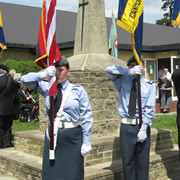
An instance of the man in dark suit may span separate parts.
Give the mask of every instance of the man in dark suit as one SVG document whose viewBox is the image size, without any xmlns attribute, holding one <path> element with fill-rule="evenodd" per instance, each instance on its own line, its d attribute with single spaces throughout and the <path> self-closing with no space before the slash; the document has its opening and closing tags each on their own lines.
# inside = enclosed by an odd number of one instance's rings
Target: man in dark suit
<svg viewBox="0 0 180 180">
<path fill-rule="evenodd" d="M 10 147 L 12 145 L 11 142 L 12 133 L 11 135 L 11 129 L 13 122 L 14 117 L 15 99 L 16 94 L 18 90 L 17 84 L 16 84 L 12 78 L 8 77 L 7 72 L 8 74 L 8 69 L 5 65 L 1 64 L 0 65 L 0 106 L 0 148 Z"/>
<path fill-rule="evenodd" d="M 180 149 L 180 80 L 179 82 L 180 78 L 180 69 L 178 69 L 174 71 L 172 75 L 172 80 L 173 80 L 177 95 L 178 99 L 177 106 L 177 117 L 176 119 L 178 131 L 178 141 L 179 151 Z M 180 158 L 180 154 L 179 152 L 179 156 Z"/>
<path fill-rule="evenodd" d="M 32 94 L 31 96 L 27 91 L 27 87 L 22 84 L 21 84 L 20 88 L 18 92 L 18 94 L 20 105 L 20 110 L 28 109 L 29 111 L 29 117 L 30 117 L 29 121 L 34 122 L 36 110 L 37 110 L 37 106 L 34 105 Z"/>
</svg>

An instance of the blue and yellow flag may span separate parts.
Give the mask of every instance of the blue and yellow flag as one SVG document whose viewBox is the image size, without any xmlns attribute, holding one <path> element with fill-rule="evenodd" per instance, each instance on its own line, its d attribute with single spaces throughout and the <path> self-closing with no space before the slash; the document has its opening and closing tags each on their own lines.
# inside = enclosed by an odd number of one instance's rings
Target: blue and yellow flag
<svg viewBox="0 0 180 180">
<path fill-rule="evenodd" d="M 180 24 L 180 0 L 174 0 L 173 16 L 173 19 L 171 23 L 173 25 L 179 26 Z"/>
<path fill-rule="evenodd" d="M 144 0 L 119 0 L 119 4 L 118 17 L 117 25 L 129 32 L 131 34 L 132 44 L 132 48 L 133 52 L 138 64 L 142 66 L 142 62 L 140 58 L 141 56 L 142 43 L 143 31 L 143 14 Z"/>
<path fill-rule="evenodd" d="M 3 51 L 3 50 L 7 49 L 4 35 L 3 29 L 3 25 L 2 21 L 1 10 L 0 13 L 0 55 L 2 55 Z"/>
<path fill-rule="evenodd" d="M 118 47 L 117 34 L 116 25 L 114 15 L 112 11 L 112 22 L 110 34 L 109 39 L 109 49 L 111 49 L 111 55 L 117 58 L 118 58 Z"/>
</svg>

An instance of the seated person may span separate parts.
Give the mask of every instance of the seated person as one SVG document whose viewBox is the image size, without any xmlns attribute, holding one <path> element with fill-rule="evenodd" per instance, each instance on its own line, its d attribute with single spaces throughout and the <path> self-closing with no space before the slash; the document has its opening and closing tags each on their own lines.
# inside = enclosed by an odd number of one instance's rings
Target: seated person
<svg viewBox="0 0 180 180">
<path fill-rule="evenodd" d="M 37 107 L 38 106 L 34 105 L 34 101 L 32 95 L 30 95 L 27 91 L 27 87 L 21 84 L 18 94 L 19 96 L 20 106 L 20 110 L 27 109 L 29 109 L 30 115 L 29 113 L 30 117 L 30 121 L 33 122 L 34 122 L 35 115 L 37 108 Z"/>
</svg>

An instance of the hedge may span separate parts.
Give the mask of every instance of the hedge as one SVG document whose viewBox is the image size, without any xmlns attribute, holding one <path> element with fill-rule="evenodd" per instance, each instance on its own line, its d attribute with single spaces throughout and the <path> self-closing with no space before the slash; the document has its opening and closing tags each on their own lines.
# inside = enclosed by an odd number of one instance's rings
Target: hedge
<svg viewBox="0 0 180 180">
<path fill-rule="evenodd" d="M 21 73 L 21 75 L 27 74 L 29 72 L 37 72 L 41 69 L 39 68 L 35 65 L 34 61 L 30 60 L 26 61 L 28 60 L 24 61 L 18 61 L 9 59 L 3 62 L 1 63 L 5 65 L 10 69 L 8 70 L 15 69 L 16 71 L 16 73 Z"/>
</svg>

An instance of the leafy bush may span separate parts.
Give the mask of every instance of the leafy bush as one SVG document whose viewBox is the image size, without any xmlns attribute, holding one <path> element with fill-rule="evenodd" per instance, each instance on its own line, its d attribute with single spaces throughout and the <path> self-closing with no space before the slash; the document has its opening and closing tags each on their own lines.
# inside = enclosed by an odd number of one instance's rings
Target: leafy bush
<svg viewBox="0 0 180 180">
<path fill-rule="evenodd" d="M 21 73 L 21 75 L 23 75 L 29 72 L 38 72 L 40 69 L 35 65 L 34 61 L 31 60 L 27 61 L 18 61 L 9 59 L 5 61 L 1 64 L 7 65 L 6 66 L 10 69 L 8 70 L 15 69 L 17 73 Z"/>
</svg>

